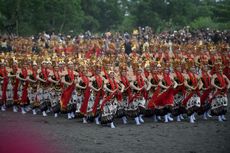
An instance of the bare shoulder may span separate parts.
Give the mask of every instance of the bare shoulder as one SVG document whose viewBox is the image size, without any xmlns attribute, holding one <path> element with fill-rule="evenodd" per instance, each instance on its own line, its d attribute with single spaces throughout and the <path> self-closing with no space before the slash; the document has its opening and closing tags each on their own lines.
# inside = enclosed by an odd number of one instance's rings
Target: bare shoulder
<svg viewBox="0 0 230 153">
<path fill-rule="evenodd" d="M 52 69 L 48 69 L 48 70 L 46 71 L 50 73 L 54 71 Z"/>
<path fill-rule="evenodd" d="M 89 79 L 94 80 L 95 80 L 95 76 L 93 75 L 89 77 Z"/>
<path fill-rule="evenodd" d="M 49 76 L 53 76 L 54 74 L 54 72 L 50 70 L 49 72 Z"/>
<path fill-rule="evenodd" d="M 161 80 L 163 80 L 163 76 L 162 75 L 158 75 L 158 78 Z"/>
<path fill-rule="evenodd" d="M 107 84 L 109 81 L 106 79 L 104 79 L 104 83 Z"/>
<path fill-rule="evenodd" d="M 7 72 L 13 71 L 12 70 L 12 68 L 8 67 L 6 67 Z"/>
<path fill-rule="evenodd" d="M 135 81 L 136 79 L 136 77 L 132 74 L 130 74 L 127 78 L 131 81 Z"/>
<path fill-rule="evenodd" d="M 64 76 L 68 74 L 69 73 L 65 70 L 66 71 L 62 71 L 60 74 L 63 76 Z"/>
<path fill-rule="evenodd" d="M 33 73 L 31 69 L 30 69 L 27 71 L 29 75 Z"/>
<path fill-rule="evenodd" d="M 218 76 L 215 74 L 213 74 L 212 77 L 215 78 Z"/>
<path fill-rule="evenodd" d="M 41 73 L 41 69 L 37 69 L 39 70 L 36 72 Z"/>
<path fill-rule="evenodd" d="M 173 74 L 175 73 L 170 73 L 170 78 L 172 78 L 173 79 L 175 75 Z"/>
<path fill-rule="evenodd" d="M 183 73 L 184 78 L 186 79 L 190 78 L 189 77 L 187 73 Z"/>
<path fill-rule="evenodd" d="M 20 67 L 19 69 L 18 67 L 17 73 L 21 73 L 22 72 Z"/>
</svg>

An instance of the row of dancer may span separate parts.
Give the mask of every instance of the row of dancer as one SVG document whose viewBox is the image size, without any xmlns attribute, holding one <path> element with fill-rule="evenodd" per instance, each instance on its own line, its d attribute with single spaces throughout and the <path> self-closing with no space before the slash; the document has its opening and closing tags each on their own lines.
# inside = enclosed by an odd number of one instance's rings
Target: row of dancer
<svg viewBox="0 0 230 153">
<path fill-rule="evenodd" d="M 211 67 L 207 58 L 200 58 L 198 66 L 194 59 L 187 58 L 183 61 L 175 57 L 168 60 L 153 60 L 145 58 L 141 60 L 132 57 L 127 63 L 126 56 L 123 56 L 115 58 L 82 59 L 77 59 L 77 65 L 74 59 L 64 60 L 60 58 L 56 60 L 52 60 L 48 58 L 39 63 L 34 58 L 33 60 L 22 58 L 18 61 L 16 57 L 12 57 L 12 62 L 2 59 L 0 65 L 0 83 L 1 89 L 0 94 L 1 110 L 3 111 L 12 105 L 14 113 L 20 109 L 23 115 L 30 111 L 35 115 L 41 110 L 43 116 L 47 116 L 47 112 L 53 111 L 55 118 L 60 113 L 66 113 L 68 119 L 82 117 L 84 124 L 90 120 L 95 119 L 96 124 L 109 124 L 113 129 L 115 126 L 113 122 L 115 117 L 121 118 L 126 125 L 128 118 L 133 118 L 138 126 L 144 122 L 143 116 L 149 117 L 153 116 L 155 121 L 160 120 L 162 116 L 165 122 L 172 121 L 174 116 L 178 122 L 185 117 L 185 113 L 188 117 L 190 122 L 194 123 L 195 119 L 195 115 L 203 115 L 204 120 L 211 116 L 218 116 L 219 121 L 226 120 L 225 115 L 227 111 L 227 94 L 230 84 L 229 79 L 223 73 L 223 61 L 219 57 Z"/>
</svg>

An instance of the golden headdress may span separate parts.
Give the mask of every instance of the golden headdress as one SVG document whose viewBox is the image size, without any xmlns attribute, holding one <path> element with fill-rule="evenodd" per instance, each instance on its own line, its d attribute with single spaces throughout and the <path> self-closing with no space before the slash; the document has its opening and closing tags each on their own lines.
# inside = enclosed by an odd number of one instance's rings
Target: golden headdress
<svg viewBox="0 0 230 153">
<path fill-rule="evenodd" d="M 173 63 L 172 63 L 174 68 L 176 68 L 182 65 L 182 63 L 181 59 L 177 58 L 174 58 Z"/>
<path fill-rule="evenodd" d="M 151 65 L 151 61 L 149 60 L 145 60 L 147 61 L 143 61 L 143 67 L 146 69 L 150 69 Z"/>
<path fill-rule="evenodd" d="M 123 55 L 124 54 L 120 54 L 119 56 L 118 54 L 118 61 L 121 63 L 126 63 L 128 61 L 128 57 Z"/>
<path fill-rule="evenodd" d="M 189 69 L 195 66 L 195 63 L 193 58 L 189 58 L 185 59 L 185 64 L 184 62 L 185 66 L 185 69 Z"/>
<path fill-rule="evenodd" d="M 109 64 L 111 64 L 110 58 L 107 56 L 105 56 L 102 60 L 103 66 L 105 66 Z"/>
<path fill-rule="evenodd" d="M 139 34 L 139 31 L 136 29 L 134 29 L 132 34 L 135 36 Z"/>
<path fill-rule="evenodd" d="M 101 70 L 102 64 L 100 61 L 98 61 L 93 65 L 92 66 L 92 70 L 94 71 Z"/>
<path fill-rule="evenodd" d="M 87 60 L 85 60 L 81 59 L 78 64 L 80 65 L 78 65 L 79 67 L 79 71 L 83 71 L 88 69 L 89 65 Z"/>
<path fill-rule="evenodd" d="M 157 62 L 157 67 L 160 68 L 162 67 L 162 62 L 160 60 L 155 62 Z"/>
<path fill-rule="evenodd" d="M 149 51 L 149 43 L 147 42 L 146 41 L 143 45 L 143 52 Z"/>
<path fill-rule="evenodd" d="M 120 48 L 121 51 L 125 51 L 125 46 L 123 44 Z"/>
<path fill-rule="evenodd" d="M 116 49 L 114 48 L 116 48 L 114 43 L 110 43 L 109 45 L 109 49 L 114 50 Z"/>
<path fill-rule="evenodd" d="M 120 63 L 119 67 L 119 71 L 122 72 L 123 71 L 127 71 L 128 69 L 127 65 L 124 61 L 123 63 Z"/>
<path fill-rule="evenodd" d="M 132 65 L 133 72 L 136 72 L 140 69 L 142 69 L 142 63 L 141 63 L 137 61 L 132 61 L 131 65 Z"/>
<path fill-rule="evenodd" d="M 31 60 L 31 65 L 35 66 L 39 65 L 37 64 L 38 56 L 36 55 L 32 55 Z"/>
<path fill-rule="evenodd" d="M 136 50 L 137 46 L 136 48 L 136 45 L 133 45 L 132 47 L 132 51 Z"/>
<path fill-rule="evenodd" d="M 19 60 L 19 65 L 22 66 L 26 64 L 27 64 L 27 57 L 25 55 L 23 58 L 22 56 Z"/>
</svg>

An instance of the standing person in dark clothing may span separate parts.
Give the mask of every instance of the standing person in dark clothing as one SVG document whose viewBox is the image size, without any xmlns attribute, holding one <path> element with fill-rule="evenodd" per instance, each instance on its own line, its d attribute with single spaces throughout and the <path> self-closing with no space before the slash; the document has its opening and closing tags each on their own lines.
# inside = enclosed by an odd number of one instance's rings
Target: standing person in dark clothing
<svg viewBox="0 0 230 153">
<path fill-rule="evenodd" d="M 125 52 L 128 56 L 131 52 L 132 50 L 132 48 L 130 40 L 126 40 L 124 46 L 125 44 Z"/>
</svg>

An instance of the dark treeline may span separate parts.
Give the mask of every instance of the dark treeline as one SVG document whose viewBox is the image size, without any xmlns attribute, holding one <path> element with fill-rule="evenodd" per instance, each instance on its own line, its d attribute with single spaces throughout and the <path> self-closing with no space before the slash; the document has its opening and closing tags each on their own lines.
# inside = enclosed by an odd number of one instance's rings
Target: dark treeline
<svg viewBox="0 0 230 153">
<path fill-rule="evenodd" d="M 174 30 L 185 26 L 189 26 L 193 29 L 203 28 L 220 29 L 230 29 L 230 0 L 0 0 L 0 33 L 12 33 L 20 35 L 29 35 L 45 31 L 59 33 L 80 33 L 89 30 L 92 32 L 119 31 L 123 32 L 126 31 L 130 31 L 134 28 L 141 26 L 150 26 L 156 32 L 160 32 L 166 30 Z"/>
</svg>

